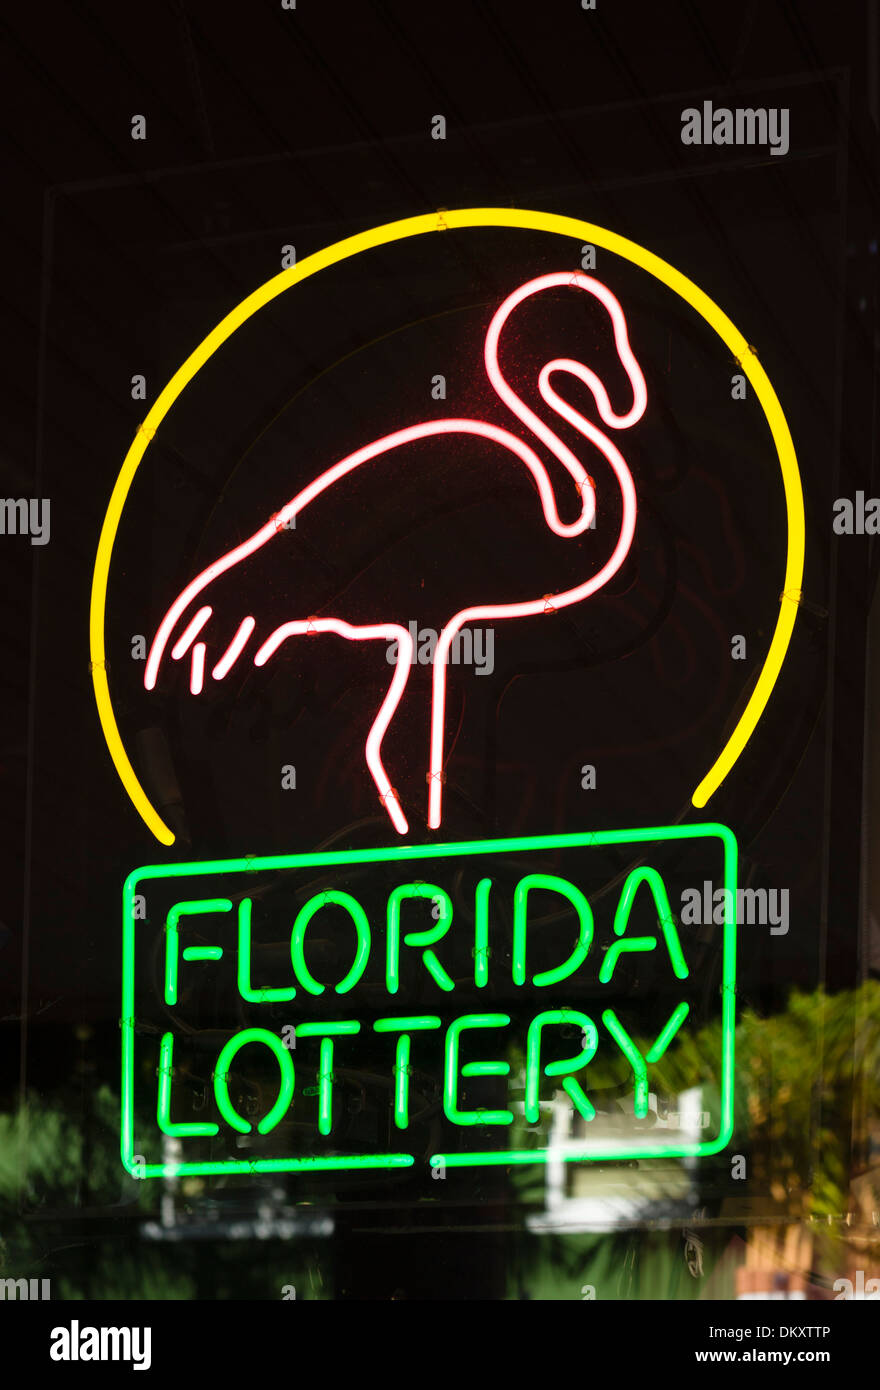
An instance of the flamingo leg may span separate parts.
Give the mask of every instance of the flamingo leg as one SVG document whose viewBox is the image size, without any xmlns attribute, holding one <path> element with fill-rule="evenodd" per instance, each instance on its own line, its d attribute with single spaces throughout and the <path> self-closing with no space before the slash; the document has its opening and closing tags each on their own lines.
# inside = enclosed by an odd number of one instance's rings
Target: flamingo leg
<svg viewBox="0 0 880 1390">
<path fill-rule="evenodd" d="M 193 646 L 191 660 L 191 669 L 190 690 L 193 695 L 201 694 L 203 688 L 206 653 L 206 643 L 198 642 Z"/>
<path fill-rule="evenodd" d="M 245 647 L 256 625 L 254 617 L 249 615 L 243 619 L 236 633 L 224 654 L 215 665 L 212 672 L 213 678 L 218 681 L 224 679 Z"/>
<path fill-rule="evenodd" d="M 397 657 L 392 678 L 388 690 L 367 736 L 365 752 L 367 766 L 379 793 L 380 800 L 398 833 L 404 836 L 409 828 L 396 791 L 392 786 L 381 757 L 382 742 L 403 695 L 410 672 L 414 645 L 412 634 L 408 629 L 394 623 L 355 626 L 334 618 L 313 618 L 289 622 L 278 627 L 261 646 L 254 659 L 255 666 L 263 666 L 288 637 L 330 632 L 351 641 L 378 640 L 397 643 Z"/>
<path fill-rule="evenodd" d="M 489 608 L 482 610 L 463 610 L 452 618 L 442 630 L 435 650 L 432 677 L 432 699 L 428 782 L 429 786 L 428 825 L 432 830 L 440 827 L 442 816 L 442 802 L 444 778 L 445 716 L 448 665 L 450 649 L 459 633 L 466 624 L 480 617 L 482 612 L 491 613 Z"/>
<path fill-rule="evenodd" d="M 429 789 L 428 826 L 433 830 L 440 826 L 442 815 L 443 767 L 446 691 L 448 656 L 452 641 L 458 630 L 454 622 L 442 630 L 438 641 L 433 661 L 430 745 L 428 781 Z"/>
</svg>

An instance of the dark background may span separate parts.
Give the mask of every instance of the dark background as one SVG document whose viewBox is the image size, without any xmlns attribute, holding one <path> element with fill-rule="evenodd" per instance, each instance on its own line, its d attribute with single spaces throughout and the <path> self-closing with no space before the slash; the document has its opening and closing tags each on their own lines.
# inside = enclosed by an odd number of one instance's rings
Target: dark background
<svg viewBox="0 0 880 1390">
<path fill-rule="evenodd" d="M 859 949 L 865 631 L 875 572 L 869 538 L 832 536 L 831 502 L 873 486 L 877 239 L 877 17 L 875 5 L 637 3 L 449 4 L 427 14 L 401 3 L 230 6 L 186 1 L 136 12 L 109 5 L 49 6 L 4 21 L 6 129 L 12 154 L 0 216 L 5 234 L 2 486 L 5 495 L 52 497 L 52 544 L 0 537 L 2 640 L 0 991 L 2 1094 L 87 1093 L 99 1081 L 118 1084 L 118 899 L 126 872 L 159 856 L 117 781 L 98 728 L 88 667 L 87 610 L 94 550 L 110 491 L 137 424 L 171 373 L 221 316 L 280 267 L 281 246 L 294 243 L 299 258 L 358 230 L 439 207 L 511 205 L 577 215 L 630 237 L 677 265 L 725 310 L 761 355 L 798 448 L 808 521 L 804 599 L 786 667 L 755 738 L 707 813 L 731 825 L 741 842 L 743 880 L 791 890 L 790 934 L 755 929 L 740 966 L 745 1002 L 770 1011 L 792 984 L 852 988 L 865 972 Z M 307 282 L 263 314 L 175 410 L 131 493 L 111 574 L 107 635 L 111 688 L 125 741 L 150 728 L 139 768 L 148 784 L 166 750 L 176 777 L 181 857 L 391 842 L 360 757 L 366 704 L 388 674 L 349 654 L 299 660 L 233 712 L 223 700 L 196 711 L 166 693 L 146 701 L 130 637 L 147 634 L 194 569 L 251 530 L 289 496 L 289 456 L 329 462 L 376 435 L 429 414 L 488 414 L 478 350 L 493 307 L 510 288 L 578 250 L 535 234 L 460 233 L 392 248 Z M 445 839 L 695 819 L 690 800 L 766 652 L 782 581 L 781 483 L 756 401 L 732 402 L 725 349 L 665 292 L 600 250 L 596 270 L 623 302 L 652 403 L 626 447 L 643 505 L 632 562 L 596 603 L 497 642 L 492 677 L 453 677 Z M 443 524 L 430 529 L 402 471 L 384 495 L 358 496 L 343 546 L 292 535 L 290 551 L 325 603 L 366 569 L 407 619 L 440 628 L 448 601 L 506 565 L 528 581 L 519 541 L 530 498 L 493 468 L 474 481 L 475 453 L 438 461 L 456 544 L 453 568 Z M 453 1284 L 477 1297 L 498 1292 L 503 1248 L 472 1228 L 518 1218 L 503 1185 L 477 1183 L 441 1220 L 463 1235 L 435 1276 L 414 1242 L 384 1233 L 408 1220 L 383 1191 L 357 1193 L 359 1215 L 340 1245 L 339 1290 L 440 1295 Z M 791 152 L 680 144 L 680 111 L 702 104 L 789 107 Z M 393 778 L 419 811 L 427 727 L 424 697 L 385 744 Z M 563 303 L 534 317 L 517 362 L 524 397 L 540 363 L 575 342 L 579 326 Z M 437 582 L 425 613 L 413 609 L 420 562 Z M 494 553 L 483 544 L 486 508 L 503 539 Z M 297 792 L 280 792 L 278 770 L 297 764 Z M 749 660 L 729 660 L 732 634 L 747 636 Z M 147 405 L 129 397 L 133 373 L 147 376 Z M 430 401 L 433 373 L 447 375 L 447 401 Z M 597 791 L 579 787 L 584 762 L 597 765 Z M 146 115 L 147 140 L 130 140 L 132 115 Z M 446 141 L 430 137 L 436 113 L 447 117 Z"/>
</svg>

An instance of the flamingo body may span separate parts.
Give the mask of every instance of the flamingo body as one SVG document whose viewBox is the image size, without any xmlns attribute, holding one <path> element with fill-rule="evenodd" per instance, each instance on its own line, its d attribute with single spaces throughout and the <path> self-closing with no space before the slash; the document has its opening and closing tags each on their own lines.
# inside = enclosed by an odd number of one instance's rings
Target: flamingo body
<svg viewBox="0 0 880 1390">
<path fill-rule="evenodd" d="M 466 418 L 437 419 L 406 427 L 363 446 L 315 478 L 249 538 L 214 561 L 183 589 L 161 620 L 149 652 L 144 680 L 147 690 L 155 688 L 161 663 L 176 630 L 180 630 L 169 654 L 174 662 L 191 653 L 190 691 L 197 696 L 204 687 L 208 643 L 196 640 L 210 621 L 214 608 L 205 602 L 193 612 L 193 603 L 217 578 L 262 548 L 316 499 L 353 470 L 416 441 L 447 435 L 475 435 L 505 450 L 529 470 L 536 486 L 546 525 L 559 537 L 570 540 L 586 532 L 595 517 L 595 486 L 579 459 L 515 393 L 503 377 L 498 362 L 498 340 L 509 315 L 525 300 L 546 289 L 565 285 L 585 290 L 599 300 L 610 314 L 616 349 L 633 391 L 633 405 L 624 415 L 615 414 L 602 381 L 591 369 L 573 359 L 557 358 L 543 365 L 537 385 L 544 402 L 601 452 L 617 477 L 623 502 L 620 534 L 611 556 L 597 574 L 565 591 L 507 604 L 477 604 L 455 613 L 442 629 L 434 655 L 428 783 L 429 787 L 428 825 L 434 829 L 441 823 L 446 680 L 449 651 L 458 633 L 466 624 L 537 615 L 580 603 L 604 586 L 622 566 L 634 539 L 636 498 L 632 476 L 622 455 L 608 437 L 558 394 L 550 378 L 564 372 L 588 386 L 603 424 L 620 431 L 640 420 L 648 401 L 644 378 L 630 347 L 623 310 L 610 290 L 591 276 L 561 272 L 541 276 L 522 285 L 502 302 L 489 325 L 484 346 L 484 365 L 491 384 L 502 402 L 569 473 L 581 498 L 580 516 L 566 524 L 559 516 L 554 489 L 545 466 L 531 445 L 510 431 L 484 421 Z M 289 637 L 328 632 L 353 641 L 376 640 L 398 643 L 393 679 L 366 741 L 366 762 L 387 813 L 399 834 L 408 833 L 408 823 L 381 759 L 381 743 L 404 694 L 414 645 L 408 628 L 391 622 L 356 626 L 334 617 L 313 617 L 276 625 L 261 624 L 254 665 L 263 667 Z M 213 680 L 223 680 L 247 648 L 259 623 L 248 614 L 211 670 Z"/>
</svg>

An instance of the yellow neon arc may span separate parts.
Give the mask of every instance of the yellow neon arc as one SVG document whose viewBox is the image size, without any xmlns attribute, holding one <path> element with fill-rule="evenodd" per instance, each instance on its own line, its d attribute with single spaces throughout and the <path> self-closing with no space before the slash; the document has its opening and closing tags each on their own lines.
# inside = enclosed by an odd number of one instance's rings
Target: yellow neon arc
<svg viewBox="0 0 880 1390">
<path fill-rule="evenodd" d="M 430 232 L 486 227 L 544 231 L 600 246 L 645 270 L 682 298 L 711 326 L 740 364 L 763 409 L 775 445 L 784 487 L 787 517 L 786 565 L 779 615 L 765 662 L 747 705 L 723 749 L 692 795 L 694 806 L 703 807 L 732 770 L 757 725 L 779 675 L 791 639 L 801 595 L 805 542 L 803 494 L 796 455 L 785 417 L 769 378 L 743 335 L 717 305 L 685 275 L 637 243 L 588 222 L 556 214 L 501 208 L 475 208 L 431 213 L 395 221 L 345 239 L 310 256 L 267 281 L 232 310 L 194 350 L 164 388 L 135 435 L 113 489 L 99 539 L 92 584 L 90 611 L 91 671 L 100 721 L 110 755 L 131 801 L 152 833 L 166 846 L 176 838 L 151 803 L 133 769 L 119 733 L 109 692 L 104 638 L 106 598 L 112 552 L 127 495 L 147 447 L 167 413 L 196 374 L 237 329 L 273 299 L 315 273 L 372 248 Z"/>
</svg>

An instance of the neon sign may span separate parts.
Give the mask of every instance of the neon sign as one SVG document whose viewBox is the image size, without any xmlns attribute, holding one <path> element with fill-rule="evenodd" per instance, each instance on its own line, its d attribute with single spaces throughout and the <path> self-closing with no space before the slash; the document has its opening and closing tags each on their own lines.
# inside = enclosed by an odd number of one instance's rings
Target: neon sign
<svg viewBox="0 0 880 1390">
<path fill-rule="evenodd" d="M 718 757 L 692 794 L 693 805 L 703 807 L 735 765 L 766 707 L 787 652 L 801 596 L 804 554 L 804 508 L 798 465 L 788 426 L 771 383 L 748 342 L 716 304 L 680 272 L 638 244 L 589 223 L 552 214 L 505 209 L 469 209 L 404 219 L 347 239 L 309 257 L 267 282 L 229 313 L 191 355 L 160 394 L 137 433 L 116 482 L 102 529 L 93 578 L 90 618 L 92 676 L 101 725 L 114 765 L 134 806 L 158 841 L 170 846 L 175 838 L 140 785 L 118 731 L 107 678 L 104 630 L 107 587 L 115 537 L 133 478 L 157 429 L 185 387 L 238 328 L 273 299 L 315 273 L 372 248 L 430 232 L 499 227 L 546 231 L 601 246 L 658 278 L 707 322 L 742 366 L 767 419 L 782 476 L 788 527 L 785 571 L 778 618 L 764 663 L 747 703 Z M 596 498 L 583 466 L 510 390 L 497 367 L 497 338 L 509 313 L 542 282 L 537 280 L 521 287 L 499 308 L 486 339 L 485 366 L 497 394 L 520 420 L 564 465 L 581 493 L 581 515 L 567 528 L 560 522 L 546 472 L 529 445 L 511 433 L 480 422 L 448 421 L 429 426 L 412 426 L 372 443 L 318 477 L 277 515 L 300 510 L 344 471 L 428 433 L 466 429 L 516 454 L 534 475 L 547 523 L 560 534 L 576 534 L 588 528 Z M 614 469 L 625 501 L 624 521 L 612 561 L 621 564 L 632 538 L 636 499 L 626 489 L 629 470 L 607 437 L 590 425 L 559 396 L 549 379 L 554 372 L 568 372 L 589 386 L 604 423 L 620 429 L 632 424 L 644 409 L 642 376 L 628 348 L 624 318 L 615 316 L 613 296 L 590 277 L 566 276 L 602 299 L 613 319 L 616 348 L 633 388 L 634 402 L 627 416 L 615 416 L 600 380 L 582 364 L 561 358 L 544 366 L 538 384 L 545 402 L 603 451 Z M 446 625 L 435 655 L 429 764 L 429 826 L 441 824 L 446 663 L 449 648 L 461 625 L 491 616 L 510 617 L 545 611 L 542 599 L 527 604 L 463 609 Z M 368 767 L 397 832 L 406 834 L 407 822 L 381 761 L 381 741 L 398 705 L 406 678 L 402 646 L 391 686 L 371 730 L 366 751 Z M 206 682 L 207 644 L 194 641 L 211 617 L 201 606 L 172 647 L 172 660 L 191 650 L 190 692 L 198 696 Z M 252 615 L 244 615 L 233 640 L 212 667 L 212 679 L 223 680 L 253 636 Z M 158 665 L 174 623 L 197 591 L 184 590 L 167 614 L 153 647 L 147 681 L 155 681 Z M 259 653 L 266 662 L 285 638 L 322 630 L 308 620 L 296 619 L 279 638 L 279 629 L 265 638 Z M 258 548 L 276 532 L 275 518 L 245 544 Z M 583 586 L 555 599 L 575 603 L 587 596 Z M 230 566 L 244 557 L 238 548 L 215 563 Z M 592 592 L 611 577 L 606 568 L 591 580 Z M 344 631 L 348 640 L 369 640 L 375 633 Z M 205 586 L 219 569 L 193 582 Z M 383 637 L 391 625 L 381 625 Z"/>
<path fill-rule="evenodd" d="M 647 394 L 643 375 L 629 345 L 625 318 L 616 297 L 594 277 L 564 272 L 537 277 L 508 296 L 496 311 L 486 335 L 484 353 L 485 370 L 499 398 L 572 475 L 580 502 L 580 517 L 568 524 L 561 520 L 548 470 L 531 447 L 509 431 L 478 420 L 453 418 L 426 422 L 396 431 L 357 450 L 314 479 L 249 538 L 212 563 L 185 587 L 163 617 L 149 652 L 144 679 L 145 688 L 152 691 L 176 627 L 182 623 L 182 632 L 171 647 L 171 659 L 178 662 L 191 650 L 191 694 L 198 695 L 203 690 L 207 643 L 194 641 L 212 618 L 212 606 L 203 604 L 190 616 L 191 610 L 216 578 L 241 564 L 275 538 L 319 496 L 357 468 L 415 441 L 440 435 L 468 433 L 508 451 L 528 468 L 535 482 L 547 527 L 562 538 L 581 537 L 595 517 L 595 483 L 570 449 L 516 395 L 505 380 L 498 363 L 499 337 L 512 311 L 534 295 L 559 286 L 575 287 L 596 297 L 610 315 L 617 352 L 632 389 L 633 404 L 623 416 L 614 412 L 602 381 L 590 368 L 569 359 L 555 359 L 543 365 L 537 385 L 544 400 L 603 454 L 616 476 L 622 494 L 622 523 L 614 552 L 597 574 L 566 591 L 506 604 L 468 606 L 452 616 L 441 632 L 434 659 L 429 776 L 429 828 L 438 828 L 441 821 L 447 656 L 459 632 L 466 624 L 545 614 L 583 601 L 607 583 L 620 568 L 631 546 L 636 522 L 636 496 L 632 477 L 624 459 L 611 440 L 560 397 L 550 382 L 554 374 L 571 374 L 589 387 L 604 424 L 622 431 L 637 422 L 645 411 Z M 263 667 L 285 641 L 293 637 L 329 633 L 354 641 L 384 640 L 397 642 L 397 659 L 390 687 L 367 737 L 366 760 L 382 803 L 400 835 L 410 828 L 381 760 L 381 743 L 404 693 L 412 658 L 412 635 L 400 625 L 390 623 L 355 626 L 334 616 L 288 621 L 266 633 L 252 661 Z M 214 680 L 224 679 L 248 645 L 258 623 L 248 614 L 213 669 Z"/>
<path fill-rule="evenodd" d="M 447 1146 L 426 1156 L 434 1168 L 682 1156 L 711 1154 L 726 1146 L 732 1131 L 737 848 L 730 830 L 708 824 L 438 845 L 413 846 L 152 866 L 131 873 L 123 896 L 123 1162 L 137 1176 L 231 1172 L 413 1167 L 413 1095 L 420 1085 L 435 1086 Z M 615 907 L 589 898 L 598 855 L 623 847 L 639 860 L 653 861 L 694 848 L 703 856 L 714 848 L 727 889 L 722 941 L 720 1054 L 709 1062 L 713 1133 L 699 1139 L 680 1129 L 651 1127 L 648 1102 L 663 1058 L 705 993 L 705 982 L 693 968 L 696 944 L 669 911 L 668 873 L 645 861 L 627 875 Z M 366 1153 L 346 1129 L 343 1072 L 368 1050 L 386 1113 L 381 1126 L 393 1141 Z M 559 1085 L 582 1122 L 584 1134 L 560 1148 L 535 1139 L 543 1101 Z M 196 1053 L 186 1015 L 202 989 L 226 1003 L 208 1058 Z M 617 1059 L 626 1100 L 610 1103 L 590 1088 L 591 1067 L 596 1058 Z M 336 966 L 319 970 L 314 953 L 329 914 L 335 916 Z M 185 1078 L 211 1072 L 203 1119 L 192 1120 Z M 563 919 L 552 943 L 538 901 L 543 897 Z M 643 961 L 651 959 L 648 993 L 631 993 Z M 264 940 L 280 922 L 286 925 L 286 953 Z M 162 999 L 153 997 L 156 951 L 164 958 Z M 184 1157 L 170 1161 L 162 1155 L 163 1136 L 179 1142 Z M 472 898 L 454 886 L 462 872 L 474 883 Z M 512 1042 L 524 1059 L 516 1076 L 509 1056 Z M 265 903 L 278 899 L 271 924 Z M 247 1111 L 241 1097 L 258 1098 Z"/>
<path fill-rule="evenodd" d="M 569 1103 L 578 1135 L 551 1152 L 563 1161 L 696 1157 L 723 1149 L 733 1131 L 736 842 L 730 830 L 714 823 L 644 829 L 158 865 L 134 871 L 124 885 L 122 1160 L 134 1175 L 410 1168 L 426 1155 L 433 1169 L 550 1162 L 542 1114 L 558 1087 Z M 559 392 L 562 377 L 586 386 L 604 428 L 622 433 L 637 424 L 648 407 L 645 379 L 630 345 L 625 313 L 611 290 L 593 275 L 560 271 L 527 280 L 495 307 L 482 345 L 484 371 L 512 427 L 459 417 L 405 424 L 325 467 L 247 538 L 193 577 L 166 609 L 148 652 L 143 685 L 151 692 L 173 663 L 188 663 L 190 695 L 197 699 L 242 663 L 262 668 L 293 638 L 331 635 L 346 641 L 393 644 L 396 656 L 390 683 L 366 738 L 365 761 L 385 812 L 401 838 L 411 827 L 383 763 L 383 742 L 404 696 L 413 657 L 413 632 L 395 620 L 356 624 L 339 615 L 218 613 L 214 582 L 266 547 L 317 499 L 352 473 L 427 438 L 468 434 L 529 470 L 546 527 L 562 540 L 588 539 L 596 513 L 596 484 L 577 454 L 513 392 L 498 362 L 509 317 L 528 299 L 563 285 L 593 297 L 606 313 L 628 392 L 619 413 L 597 373 L 572 357 L 555 357 L 543 365 L 535 382 L 544 405 L 602 455 L 621 497 L 619 532 L 609 558 L 589 577 L 560 592 L 466 605 L 448 616 L 434 650 L 427 769 L 429 829 L 442 825 L 447 665 L 454 642 L 469 624 L 538 616 L 583 602 L 613 579 L 632 548 L 637 516 L 636 487 L 622 451 Z M 698 287 L 648 250 L 591 224 L 541 213 L 478 208 L 389 224 L 331 246 L 269 281 L 227 315 L 173 376 L 140 427 L 113 490 L 96 557 L 90 620 L 93 683 L 105 740 L 128 796 L 155 837 L 166 846 L 175 841 L 135 776 L 115 721 L 105 662 L 104 617 L 114 539 L 133 478 L 168 410 L 214 353 L 262 307 L 309 276 L 369 249 L 428 232 L 496 226 L 545 231 L 600 245 L 659 279 L 709 324 L 741 364 L 767 419 L 782 477 L 788 522 L 785 575 L 778 619 L 762 669 L 733 731 L 691 797 L 702 808 L 734 767 L 768 702 L 789 646 L 800 597 L 804 552 L 803 498 L 793 445 L 779 402 L 760 363 L 729 319 Z M 726 903 L 721 931 L 720 1049 L 704 1077 L 712 1133 L 653 1122 L 664 1058 L 706 1009 L 693 941 L 670 909 L 676 857 L 683 847 L 719 851 Z M 347 1073 L 367 1056 L 385 1102 L 386 1140 L 359 1141 L 340 1109 Z M 207 1053 L 186 1017 L 208 989 L 216 1019 Z M 539 447 L 564 469 L 572 483 L 566 522 Z M 429 1155 L 416 1141 L 425 1114 L 442 1115 L 442 1135 Z M 594 890 L 615 877 L 614 849 L 626 849 L 629 864 L 614 895 Z M 627 1105 L 609 1105 L 595 1080 L 610 1069 Z M 152 966 L 162 958 L 160 995 Z"/>
</svg>

